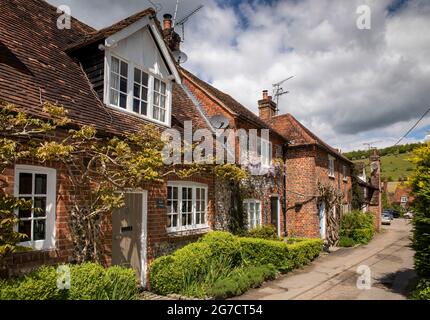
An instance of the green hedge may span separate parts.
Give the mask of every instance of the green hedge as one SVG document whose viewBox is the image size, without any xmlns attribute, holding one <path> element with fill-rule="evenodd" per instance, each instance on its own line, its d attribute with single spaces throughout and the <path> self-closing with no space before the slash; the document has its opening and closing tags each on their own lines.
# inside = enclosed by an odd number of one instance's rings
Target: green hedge
<svg viewBox="0 0 430 320">
<path fill-rule="evenodd" d="M 374 219 L 373 214 L 359 211 L 352 211 L 354 212 L 347 213 L 342 216 L 340 228 L 340 238 L 339 245 L 342 246 L 351 247 L 357 244 L 366 244 L 373 238 L 375 230 L 374 227 Z"/>
<path fill-rule="evenodd" d="M 421 279 L 418 284 L 416 288 L 413 292 L 411 296 L 412 299 L 419 300 L 430 300 L 430 279 Z"/>
<path fill-rule="evenodd" d="M 415 251 L 415 269 L 420 277 L 430 279 L 430 219 L 420 212 L 417 212 L 413 220 L 414 226 L 413 244 L 412 246 Z"/>
<path fill-rule="evenodd" d="M 276 230 L 276 228 L 270 225 L 263 225 L 265 226 L 260 226 L 250 230 L 246 233 L 246 237 L 257 238 L 269 240 L 280 240 L 280 239 Z"/>
<path fill-rule="evenodd" d="M 211 289 L 219 279 L 224 279 L 228 283 L 234 279 L 236 274 L 246 269 L 256 273 L 249 267 L 266 267 L 270 264 L 275 269 L 283 272 L 305 265 L 318 256 L 322 248 L 323 242 L 319 239 L 302 240 L 289 244 L 281 241 L 252 238 L 239 238 L 225 232 L 212 232 L 205 236 L 198 242 L 190 244 L 169 255 L 154 260 L 150 268 L 150 278 L 151 288 L 154 292 L 165 295 L 174 293 L 185 294 L 196 294 L 201 295 L 212 293 Z M 223 287 L 218 282 L 217 286 Z"/>
<path fill-rule="evenodd" d="M 272 265 L 265 265 L 263 266 L 250 266 L 243 268 L 238 268 L 232 271 L 228 276 L 217 279 L 211 287 L 207 290 L 208 295 L 216 299 L 224 299 L 240 295 L 244 293 L 251 288 L 259 287 L 264 281 L 276 279 L 277 269 Z"/>
<path fill-rule="evenodd" d="M 133 270 L 115 266 L 107 269 L 98 264 L 92 263 L 87 263 L 79 265 L 69 265 L 70 269 L 70 290 L 61 290 L 57 288 L 57 281 L 58 275 L 55 267 L 49 266 L 42 267 L 23 277 L 0 281 L 0 300 L 103 300 L 132 300 L 136 298 L 138 293 L 137 283 L 135 274 Z"/>
</svg>

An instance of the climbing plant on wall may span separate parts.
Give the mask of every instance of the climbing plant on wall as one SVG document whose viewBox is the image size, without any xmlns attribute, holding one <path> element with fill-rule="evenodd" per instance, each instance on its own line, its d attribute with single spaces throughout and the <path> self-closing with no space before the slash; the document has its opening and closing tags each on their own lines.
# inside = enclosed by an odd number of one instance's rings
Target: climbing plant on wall
<svg viewBox="0 0 430 320">
<path fill-rule="evenodd" d="M 326 240 L 328 245 L 333 246 L 337 245 L 339 241 L 340 215 L 339 209 L 342 202 L 344 196 L 342 192 L 333 185 L 329 184 L 323 184 L 318 181 L 318 202 L 325 202 L 326 222 Z"/>
</svg>

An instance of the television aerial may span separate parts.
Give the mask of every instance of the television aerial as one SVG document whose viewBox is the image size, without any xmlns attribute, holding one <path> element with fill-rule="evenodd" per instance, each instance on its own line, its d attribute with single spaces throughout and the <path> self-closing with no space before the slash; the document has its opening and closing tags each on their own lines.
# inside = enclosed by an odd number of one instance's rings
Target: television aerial
<svg viewBox="0 0 430 320">
<path fill-rule="evenodd" d="M 282 86 L 285 82 L 293 78 L 295 76 L 291 76 L 279 82 L 272 85 L 273 87 L 273 95 L 276 101 L 277 106 L 279 103 L 279 97 L 281 96 L 289 93 L 289 91 L 284 90 Z"/>
<path fill-rule="evenodd" d="M 226 129 L 229 125 L 229 121 L 225 116 L 221 115 L 216 115 L 212 117 L 211 116 L 210 121 L 211 125 L 216 129 Z"/>
<path fill-rule="evenodd" d="M 185 38 L 185 24 L 189 19 L 191 17 L 194 15 L 204 7 L 204 5 L 200 5 L 193 10 L 177 22 L 176 21 L 177 9 L 179 4 L 179 0 L 178 0 L 176 6 L 175 14 L 173 23 L 173 27 L 178 26 L 180 26 L 182 30 L 182 38 L 181 36 L 182 42 L 183 42 Z"/>
</svg>

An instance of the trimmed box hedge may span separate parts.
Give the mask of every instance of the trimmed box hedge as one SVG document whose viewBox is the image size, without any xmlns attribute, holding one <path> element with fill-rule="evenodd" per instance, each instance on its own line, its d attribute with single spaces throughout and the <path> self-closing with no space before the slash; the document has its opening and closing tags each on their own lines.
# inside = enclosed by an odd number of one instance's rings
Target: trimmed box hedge
<svg viewBox="0 0 430 320">
<path fill-rule="evenodd" d="M 238 237 L 226 232 L 211 232 L 195 243 L 190 244 L 178 250 L 172 254 L 155 259 L 150 267 L 150 279 L 151 289 L 158 294 L 183 294 L 184 287 L 200 283 L 208 280 L 208 273 L 212 272 L 214 266 L 221 260 L 226 271 L 233 274 L 252 266 L 265 266 L 270 265 L 278 271 L 286 272 L 304 265 L 308 263 L 318 256 L 323 246 L 323 241 L 319 239 L 301 239 L 290 244 L 283 241 L 269 240 L 254 238 Z M 231 279 L 232 275 L 228 275 L 223 278 Z"/>
<path fill-rule="evenodd" d="M 367 244 L 373 237 L 375 232 L 374 225 L 374 218 L 373 214 L 359 211 L 352 211 L 352 212 L 344 214 L 341 220 L 340 231 L 339 233 L 340 237 L 339 246 L 351 247 L 357 244 Z"/>
</svg>

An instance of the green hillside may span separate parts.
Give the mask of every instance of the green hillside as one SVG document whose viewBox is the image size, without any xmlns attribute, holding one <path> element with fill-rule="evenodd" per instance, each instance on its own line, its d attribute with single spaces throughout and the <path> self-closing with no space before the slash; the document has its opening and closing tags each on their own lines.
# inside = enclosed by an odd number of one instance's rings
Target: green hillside
<svg viewBox="0 0 430 320">
<path fill-rule="evenodd" d="M 402 178 L 406 178 L 413 172 L 414 168 L 413 164 L 407 160 L 411 155 L 410 153 L 402 153 L 404 154 L 381 156 L 381 163 L 382 177 L 386 178 L 390 181 L 398 181 Z M 365 161 L 368 166 L 369 163 L 369 159 L 360 161 Z M 356 163 L 361 160 L 357 160 Z"/>
<path fill-rule="evenodd" d="M 411 158 L 411 152 L 416 148 L 417 148 L 423 145 L 419 143 L 415 143 L 384 148 L 378 150 L 381 157 L 382 177 L 388 179 L 388 181 L 399 181 L 400 178 L 407 178 L 414 170 L 414 165 L 406 159 Z M 354 162 L 359 162 L 364 161 L 368 165 L 370 156 L 373 152 L 373 150 L 359 150 L 343 154 Z M 369 167 L 366 171 L 370 171 Z"/>
</svg>

